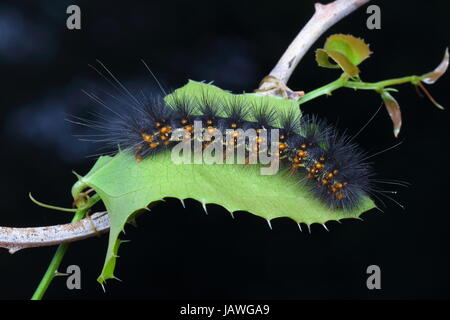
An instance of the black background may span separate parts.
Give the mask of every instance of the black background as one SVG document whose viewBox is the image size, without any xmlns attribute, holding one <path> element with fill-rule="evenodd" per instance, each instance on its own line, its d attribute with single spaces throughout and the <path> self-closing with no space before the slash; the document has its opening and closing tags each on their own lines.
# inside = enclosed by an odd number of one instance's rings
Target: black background
<svg viewBox="0 0 450 320">
<path fill-rule="evenodd" d="M 400 188 L 396 199 L 407 207 L 404 211 L 388 200 L 383 213 L 373 210 L 363 215 L 364 221 L 346 220 L 341 224 L 329 223 L 330 233 L 318 225 L 312 225 L 312 234 L 301 233 L 293 222 L 287 219 L 276 219 L 270 231 L 265 221 L 248 213 L 237 213 L 234 221 L 223 208 L 211 205 L 206 216 L 199 203 L 187 200 L 187 210 L 177 200 L 169 200 L 138 220 L 138 228 L 128 227 L 124 238 L 132 241 L 121 247 L 116 274 L 124 282 L 108 281 L 106 294 L 95 280 L 101 270 L 108 238 L 91 239 L 72 245 L 63 262 L 61 272 L 70 264 L 78 264 L 82 270 L 82 290 L 67 290 L 62 276 L 53 282 L 46 295 L 49 299 L 107 299 L 112 298 L 175 299 L 441 299 L 450 297 L 449 214 L 445 205 L 448 195 L 448 111 L 440 111 L 426 99 L 419 98 L 411 85 L 403 85 L 395 95 L 403 110 L 402 145 L 375 158 L 376 171 L 384 178 L 405 180 L 413 184 L 408 188 Z M 40 226 L 67 222 L 71 216 L 37 207 L 26 197 L 29 191 L 44 202 L 70 206 L 70 187 L 75 181 L 72 170 L 84 175 L 94 163 L 95 147 L 73 137 L 84 130 L 64 121 L 68 114 L 79 115 L 98 107 L 80 89 L 114 90 L 88 66 L 100 58 L 133 91 L 143 87 L 159 90 L 139 60 L 144 58 L 162 82 L 172 89 L 182 86 L 188 79 L 214 81 L 217 86 L 236 92 L 251 92 L 275 64 L 284 50 L 313 13 L 313 1 L 144 1 L 140 2 L 74 1 L 16 1 L 0 3 L 1 158 L 2 164 L 0 226 Z M 322 47 L 327 34 L 348 33 L 364 38 L 375 53 L 361 65 L 363 79 L 373 81 L 431 71 L 441 60 L 448 41 L 448 13 L 450 6 L 447 1 L 372 1 L 382 8 L 382 30 L 367 30 L 365 7 L 343 20 L 326 32 L 312 48 Z M 25 249 L 13 255 L 0 250 L 0 299 L 30 298 L 56 248 Z M 350 133 L 356 133 L 380 106 L 380 99 L 375 93 L 342 89 L 329 98 L 322 97 L 304 105 L 304 111 L 325 117 Z M 340 72 L 317 67 L 312 49 L 299 64 L 288 85 L 293 89 L 309 91 L 335 79 Z M 387 112 L 383 109 L 357 140 L 364 149 L 375 152 L 396 144 Z M 82 31 L 66 30 L 66 7 L 77 3 L 82 9 Z M 366 267 L 372 264 L 380 265 L 382 273 L 382 290 L 366 289 Z M 447 74 L 428 90 L 445 106 L 450 106 Z"/>
</svg>

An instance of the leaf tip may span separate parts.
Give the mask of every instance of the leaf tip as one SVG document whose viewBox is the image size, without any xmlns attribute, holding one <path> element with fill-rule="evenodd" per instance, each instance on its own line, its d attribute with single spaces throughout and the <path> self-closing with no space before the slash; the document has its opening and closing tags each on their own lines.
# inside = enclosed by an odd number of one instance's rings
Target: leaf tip
<svg viewBox="0 0 450 320">
<path fill-rule="evenodd" d="M 417 85 L 418 88 L 422 90 L 422 91 L 431 102 L 438 108 L 442 110 L 446 110 L 445 109 L 442 105 L 438 103 L 428 91 L 423 84 L 419 82 Z"/>
<path fill-rule="evenodd" d="M 433 84 L 447 71 L 449 64 L 449 51 L 448 46 L 445 51 L 444 56 L 440 64 L 432 71 L 428 73 L 423 75 L 421 81 L 427 84 Z"/>
<path fill-rule="evenodd" d="M 401 110 L 399 105 L 395 98 L 394 98 L 386 89 L 381 92 L 381 96 L 390 117 L 393 124 L 393 132 L 395 137 L 397 138 L 400 132 L 402 124 L 402 119 Z"/>
</svg>

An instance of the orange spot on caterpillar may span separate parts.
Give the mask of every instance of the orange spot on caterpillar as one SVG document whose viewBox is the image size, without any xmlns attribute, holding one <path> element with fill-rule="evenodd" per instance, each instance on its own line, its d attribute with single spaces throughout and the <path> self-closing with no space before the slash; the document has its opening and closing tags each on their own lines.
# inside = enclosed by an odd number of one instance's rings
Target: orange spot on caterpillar
<svg viewBox="0 0 450 320">
<path fill-rule="evenodd" d="M 339 200 L 342 200 L 344 198 L 344 194 L 341 192 L 340 192 L 336 194 L 336 198 Z"/>
<path fill-rule="evenodd" d="M 297 152 L 297 156 L 301 158 L 303 158 L 307 156 L 307 152 L 302 150 L 301 150 Z"/>
<path fill-rule="evenodd" d="M 171 127 L 169 126 L 165 126 L 163 127 L 159 130 L 161 134 L 163 134 L 170 133 L 171 131 Z"/>
<path fill-rule="evenodd" d="M 153 136 L 146 133 L 142 133 L 141 136 L 145 142 L 152 142 L 153 140 Z"/>
<path fill-rule="evenodd" d="M 324 168 L 324 164 L 320 163 L 316 163 L 315 165 L 316 169 L 320 169 L 319 170 Z"/>
<path fill-rule="evenodd" d="M 341 183 L 336 183 L 334 184 L 335 188 L 339 189 L 343 188 L 343 184 Z"/>
</svg>

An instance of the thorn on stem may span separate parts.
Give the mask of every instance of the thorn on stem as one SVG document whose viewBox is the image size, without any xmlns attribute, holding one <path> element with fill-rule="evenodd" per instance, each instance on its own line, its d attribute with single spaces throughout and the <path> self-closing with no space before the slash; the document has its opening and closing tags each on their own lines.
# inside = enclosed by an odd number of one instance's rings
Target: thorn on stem
<svg viewBox="0 0 450 320">
<path fill-rule="evenodd" d="M 56 270 L 55 269 L 54 275 L 55 277 L 62 276 L 67 276 L 70 274 L 60 272 Z"/>
</svg>

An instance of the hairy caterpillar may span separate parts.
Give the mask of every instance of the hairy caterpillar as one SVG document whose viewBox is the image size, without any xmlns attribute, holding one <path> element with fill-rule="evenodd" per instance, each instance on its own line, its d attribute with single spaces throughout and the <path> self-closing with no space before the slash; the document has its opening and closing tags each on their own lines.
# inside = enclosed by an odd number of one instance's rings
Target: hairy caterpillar
<svg viewBox="0 0 450 320">
<path fill-rule="evenodd" d="M 362 199 L 370 194 L 373 189 L 371 181 L 373 171 L 366 159 L 366 154 L 353 142 L 350 136 L 338 133 L 336 129 L 315 117 L 307 116 L 301 117 L 293 112 L 278 112 L 265 101 L 250 104 L 237 95 L 230 101 L 223 101 L 218 97 L 204 91 L 198 98 L 174 92 L 170 101 L 160 98 L 149 98 L 144 95 L 131 106 L 127 106 L 126 112 L 114 112 L 115 119 L 106 124 L 93 121 L 85 121 L 85 124 L 103 132 L 102 136 L 93 140 L 134 154 L 137 162 L 147 159 L 151 161 L 153 155 L 170 149 L 179 142 L 171 138 L 176 131 L 182 130 L 188 142 L 197 139 L 204 151 L 211 143 L 211 139 L 198 138 L 192 135 L 195 123 L 201 123 L 203 134 L 216 130 L 224 137 L 220 141 L 221 149 L 227 150 L 231 147 L 225 136 L 225 132 L 232 134 L 231 148 L 235 149 L 242 145 L 247 151 L 255 147 L 249 140 L 239 140 L 240 131 L 252 129 L 256 132 L 256 150 L 258 155 L 264 151 L 275 157 L 282 168 L 290 170 L 299 182 L 305 183 L 312 194 L 333 210 L 347 211 L 358 207 Z M 278 140 L 272 141 L 270 131 L 278 128 Z M 252 160 L 247 155 L 244 163 L 248 163 Z M 270 134 L 264 136 L 265 131 Z"/>
</svg>

